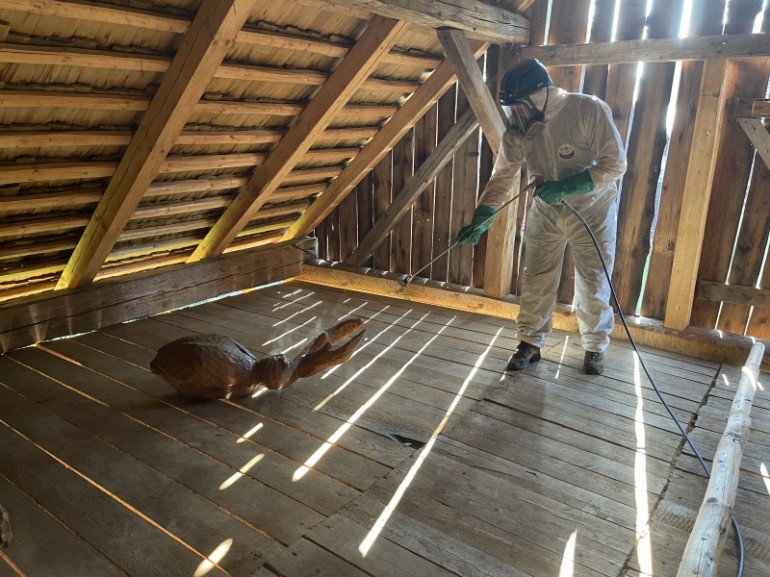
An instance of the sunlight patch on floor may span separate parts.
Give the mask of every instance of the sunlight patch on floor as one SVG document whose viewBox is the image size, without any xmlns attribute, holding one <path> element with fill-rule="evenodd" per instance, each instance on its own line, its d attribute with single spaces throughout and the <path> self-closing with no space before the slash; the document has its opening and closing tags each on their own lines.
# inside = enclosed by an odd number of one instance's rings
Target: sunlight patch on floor
<svg viewBox="0 0 770 577">
<path fill-rule="evenodd" d="M 201 577 L 205 575 L 223 559 L 232 546 L 233 541 L 230 537 L 219 544 L 215 549 L 198 567 L 194 573 L 193 577 Z"/>
<path fill-rule="evenodd" d="M 405 336 L 413 330 L 431 314 L 426 313 L 408 329 L 398 336 L 394 341 L 367 363 L 358 370 L 334 391 L 314 407 L 312 411 L 317 411 L 321 409 L 336 396 L 339 394 L 375 363 L 387 353 Z M 396 325 L 391 324 L 375 336 L 359 349 L 363 348 L 377 339 Z M 405 318 L 411 311 L 411 309 L 398 318 L 399 321 Z"/>
<path fill-rule="evenodd" d="M 646 446 L 642 384 L 640 360 L 638 354 L 634 352 L 634 388 L 637 400 L 634 423 L 635 423 L 636 448 L 634 470 L 635 479 L 636 529 L 637 542 L 636 551 L 640 570 L 644 574 L 652 575 L 652 547 L 649 522 L 649 508 L 646 461 Z"/>
<path fill-rule="evenodd" d="M 252 437 L 255 433 L 263 427 L 263 423 L 260 422 L 245 433 L 236 440 L 236 443 L 242 443 L 246 441 Z"/>
<path fill-rule="evenodd" d="M 290 329 L 276 337 L 267 341 L 261 345 L 264 346 L 271 344 L 289 335 L 294 332 L 303 328 L 318 318 L 317 316 L 312 316 L 307 320 L 291 329 Z"/>
<path fill-rule="evenodd" d="M 311 305 L 307 306 L 301 310 L 297 311 L 275 323 L 271 326 L 275 327 L 287 322 L 291 321 L 295 317 L 301 315 L 318 306 L 324 303 L 322 301 L 318 301 Z"/>
<path fill-rule="evenodd" d="M 770 475 L 766 465 L 763 461 L 760 465 L 760 473 L 762 477 L 766 490 L 770 496 Z"/>
<path fill-rule="evenodd" d="M 355 413 L 333 433 L 325 443 L 300 467 L 295 472 L 291 479 L 296 482 L 301 479 L 323 456 L 355 423 L 390 387 L 401 375 L 443 332 L 453 322 L 456 317 L 453 317 L 449 322 L 438 331 L 384 384 L 373 395 L 366 403 L 357 409 Z M 426 313 L 423 317 L 414 324 L 412 328 L 421 322 L 430 313 Z M 390 347 L 394 346 L 403 335 L 401 335 Z"/>
<path fill-rule="evenodd" d="M 374 524 L 372 528 L 359 546 L 359 551 L 364 558 L 376 540 L 422 465 L 427 458 L 437 438 L 445 427 L 450 417 L 463 396 L 465 391 L 483 363 L 503 329 L 500 328 L 490 342 L 485 350 L 479 357 L 458 391 L 442 419 L 421 451 L 413 464 Z M 453 321 L 455 317 L 440 330 L 439 334 Z"/>
<path fill-rule="evenodd" d="M 220 485 L 219 490 L 224 490 L 229 488 L 248 473 L 251 468 L 264 458 L 264 454 L 259 454 L 254 457 Z"/>
<path fill-rule="evenodd" d="M 559 577 L 573 577 L 574 573 L 574 565 L 577 531 L 573 531 L 566 544 L 559 572 Z"/>
</svg>

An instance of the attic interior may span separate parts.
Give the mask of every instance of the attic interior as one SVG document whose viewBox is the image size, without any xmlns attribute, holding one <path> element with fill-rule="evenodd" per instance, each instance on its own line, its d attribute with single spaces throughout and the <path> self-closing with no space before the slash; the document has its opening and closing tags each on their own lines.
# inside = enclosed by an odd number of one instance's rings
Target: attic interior
<svg viewBox="0 0 770 577">
<path fill-rule="evenodd" d="M 770 334 L 769 220 L 770 2 L 764 0 L 507 0 L 479 2 L 286 0 L 0 0 L 0 435 L 0 500 L 10 519 L 14 538 L 0 556 L 0 575 L 367 575 L 612 576 L 675 575 L 709 483 L 662 402 L 645 380 L 624 330 L 617 322 L 605 375 L 592 379 L 580 373 L 572 258 L 566 254 L 554 327 L 539 364 L 515 376 L 505 373 L 505 361 L 514 347 L 530 193 L 510 205 L 477 246 L 452 244 L 491 174 L 506 122 L 493 98 L 503 72 L 524 58 L 540 59 L 559 87 L 605 99 L 628 152 L 628 169 L 622 180 L 613 284 L 631 333 L 680 421 L 712 463 L 747 361 Z M 366 337 L 349 361 L 274 393 L 205 403 L 178 395 L 148 370 L 162 344 L 188 335 L 218 333 L 234 339 L 257 357 L 297 354 L 316 335 L 351 316 L 364 319 Z M 757 381 L 734 507 L 745 541 L 745 576 L 770 575 L 770 464 L 770 396 Z M 728 529 L 718 565 L 721 574 L 736 574 L 740 553 Z"/>
</svg>

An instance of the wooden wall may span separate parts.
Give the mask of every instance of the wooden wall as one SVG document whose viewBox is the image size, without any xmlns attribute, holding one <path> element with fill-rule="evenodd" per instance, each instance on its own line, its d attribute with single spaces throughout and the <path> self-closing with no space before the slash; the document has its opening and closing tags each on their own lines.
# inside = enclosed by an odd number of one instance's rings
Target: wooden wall
<svg viewBox="0 0 770 577">
<path fill-rule="evenodd" d="M 628 150 L 629 168 L 622 182 L 616 267 L 612 278 L 624 312 L 664 322 L 669 311 L 670 290 L 678 291 L 683 272 L 673 272 L 678 243 L 683 244 L 679 219 L 687 219 L 692 205 L 683 205 L 688 176 L 692 187 L 691 155 L 697 135 L 695 125 L 706 60 L 667 61 L 657 57 L 645 64 L 640 77 L 637 63 L 548 66 L 558 86 L 598 95 L 609 103 Z M 700 257 L 694 296 L 690 298 L 690 326 L 768 338 L 770 334 L 770 268 L 765 265 L 770 225 L 768 169 L 738 119 L 752 114 L 752 102 L 766 97 L 770 64 L 769 58 L 727 60 L 718 104 L 719 122 L 712 182 L 701 198 L 707 198 L 704 241 L 693 253 Z M 463 144 L 389 234 L 361 264 L 382 271 L 413 274 L 447 249 L 460 226 L 469 221 L 478 194 L 488 180 L 494 158 L 478 128 Z M 316 231 L 321 259 L 345 262 L 469 105 L 459 85 L 447 93 Z M 615 40 L 678 38 L 682 21 L 686 20 L 690 37 L 753 33 L 757 20 L 765 33 L 769 20 L 760 0 L 731 0 L 723 23 L 717 15 L 724 13 L 726 0 L 697 0 L 688 16 L 684 0 L 654 2 L 651 14 L 645 16 L 646 0 L 625 0 L 621 3 Z M 532 23 L 532 44 L 565 44 L 610 41 L 616 0 L 595 0 L 596 19 L 589 23 L 589 1 L 569 2 L 538 0 L 527 11 Z M 483 289 L 485 237 L 476 247 L 457 246 L 418 275 L 436 281 Z M 500 59 L 511 59 L 510 47 L 493 47 L 479 63 L 491 85 Z M 573 273 L 568 254 L 559 297 L 561 303 L 571 303 Z M 514 269 L 510 284 L 511 296 L 519 292 L 521 235 L 517 234 Z M 515 226 L 520 234 L 526 221 L 527 201 L 521 200 Z M 674 108 L 673 124 L 667 129 L 670 102 Z"/>
</svg>

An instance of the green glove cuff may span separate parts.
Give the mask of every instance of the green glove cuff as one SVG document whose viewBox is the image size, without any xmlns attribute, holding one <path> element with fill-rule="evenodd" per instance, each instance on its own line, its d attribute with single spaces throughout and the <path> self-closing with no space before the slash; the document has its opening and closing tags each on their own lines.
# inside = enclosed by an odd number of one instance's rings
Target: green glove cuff
<svg viewBox="0 0 770 577">
<path fill-rule="evenodd" d="M 595 188 L 588 169 L 566 178 L 561 181 L 563 183 L 565 191 L 565 196 L 568 195 L 582 194 L 590 192 Z"/>
<path fill-rule="evenodd" d="M 482 233 L 489 229 L 494 219 L 492 218 L 495 213 L 495 209 L 493 207 L 486 205 L 480 205 L 475 209 L 471 224 Z"/>
<path fill-rule="evenodd" d="M 535 196 L 550 204 L 555 204 L 566 196 L 587 193 L 593 191 L 594 184 L 587 169 L 579 173 L 558 181 L 547 181 L 537 186 Z"/>
<path fill-rule="evenodd" d="M 496 211 L 493 207 L 486 205 L 479 205 L 474 212 L 471 223 L 462 227 L 457 235 L 456 242 L 462 244 L 475 244 L 479 242 L 481 236 L 491 225 L 493 221 L 493 217 Z"/>
</svg>

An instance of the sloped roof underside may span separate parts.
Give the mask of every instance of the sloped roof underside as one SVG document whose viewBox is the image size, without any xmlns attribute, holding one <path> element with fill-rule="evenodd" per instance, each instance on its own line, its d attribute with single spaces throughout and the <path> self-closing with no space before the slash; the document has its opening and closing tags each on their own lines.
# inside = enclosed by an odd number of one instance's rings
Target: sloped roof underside
<svg viewBox="0 0 770 577">
<path fill-rule="evenodd" d="M 295 226 L 295 232 L 313 225 L 310 216 L 302 226 L 297 221 L 390 121 L 392 134 L 374 143 L 387 150 L 399 133 L 394 124 L 411 125 L 423 111 L 412 97 L 422 89 L 422 99 L 432 103 L 454 78 L 434 29 L 357 9 L 343 10 L 333 3 L 301 2 L 164 0 L 160 2 L 0 2 L 0 301 L 59 288 L 79 286 L 100 279 L 279 241 Z M 315 112 L 309 105 L 319 93 L 333 109 L 331 113 L 317 103 Z M 470 31 L 470 43 L 480 55 L 484 42 Z M 510 2 L 494 10 L 520 7 L 523 2 Z M 290 134 L 295 147 L 278 146 Z M 432 73 L 444 63 L 444 78 Z M 349 71 L 340 70 L 347 57 Z"/>
</svg>

